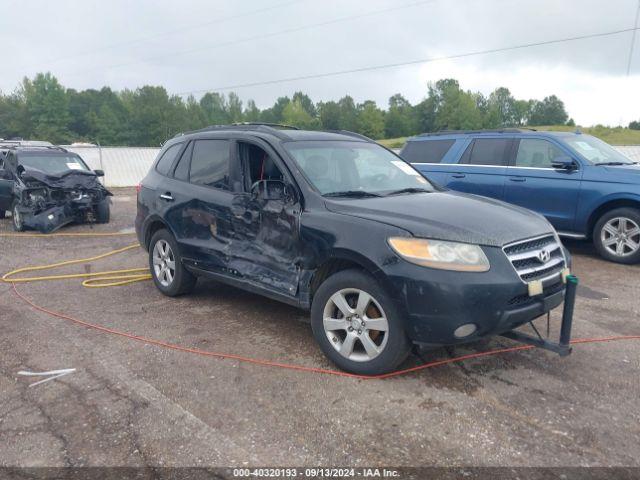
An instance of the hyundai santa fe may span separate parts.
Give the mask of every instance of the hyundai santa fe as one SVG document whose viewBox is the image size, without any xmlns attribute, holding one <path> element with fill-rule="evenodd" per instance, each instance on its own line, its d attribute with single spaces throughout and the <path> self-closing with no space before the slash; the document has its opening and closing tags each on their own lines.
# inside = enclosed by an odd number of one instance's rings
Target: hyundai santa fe
<svg viewBox="0 0 640 480">
<path fill-rule="evenodd" d="M 313 335 L 326 356 L 344 370 L 367 375 L 393 371 L 407 356 L 413 343 L 429 346 L 458 344 L 508 332 L 550 311 L 563 301 L 570 260 L 551 224 L 537 213 L 491 199 L 446 190 L 435 185 L 398 156 L 369 139 L 350 132 L 323 132 L 247 124 L 213 127 L 177 136 L 165 143 L 154 165 L 138 187 L 136 231 L 141 244 L 149 253 L 149 264 L 156 287 L 165 295 L 174 296 L 192 291 L 198 277 L 207 277 L 309 310 Z"/>
</svg>

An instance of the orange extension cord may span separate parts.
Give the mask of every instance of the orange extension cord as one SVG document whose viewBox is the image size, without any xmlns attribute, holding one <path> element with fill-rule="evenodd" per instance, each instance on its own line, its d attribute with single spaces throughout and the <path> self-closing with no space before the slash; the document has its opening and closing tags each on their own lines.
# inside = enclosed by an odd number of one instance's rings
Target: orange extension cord
<svg viewBox="0 0 640 480">
<path fill-rule="evenodd" d="M 261 366 L 279 368 L 319 374 L 330 375 L 366 380 L 375 379 L 384 379 L 398 376 L 435 367 L 471 359 L 490 356 L 536 348 L 528 345 L 522 345 L 514 347 L 490 350 L 431 362 L 413 367 L 384 374 L 372 376 L 353 374 L 340 371 L 291 364 L 287 364 L 237 355 L 203 350 L 179 345 L 137 335 L 94 324 L 40 306 L 18 291 L 15 284 L 12 284 L 13 292 L 23 301 L 36 310 L 58 318 L 66 320 L 82 326 L 102 332 L 126 338 L 147 344 L 183 352 L 222 359 L 230 359 Z M 640 335 L 632 335 L 628 336 L 615 336 L 609 337 L 574 339 L 570 344 L 600 343 L 604 342 L 628 340 L 640 340 Z"/>
</svg>

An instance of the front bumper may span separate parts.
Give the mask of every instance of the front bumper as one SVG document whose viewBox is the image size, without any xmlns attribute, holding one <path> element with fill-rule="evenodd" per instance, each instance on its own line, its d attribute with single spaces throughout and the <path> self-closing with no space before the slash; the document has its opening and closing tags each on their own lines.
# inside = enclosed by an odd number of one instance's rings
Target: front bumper
<svg viewBox="0 0 640 480">
<path fill-rule="evenodd" d="M 94 210 L 96 205 L 89 199 L 84 199 L 77 201 L 70 201 L 57 205 L 51 206 L 35 214 L 33 207 L 23 206 L 18 206 L 25 227 L 39 231 L 42 233 L 50 233 L 70 223 L 83 220 L 89 212 Z"/>
<path fill-rule="evenodd" d="M 425 268 L 411 264 L 402 260 L 386 266 L 386 274 L 395 289 L 398 308 L 404 310 L 406 332 L 414 342 L 429 346 L 451 345 L 470 342 L 484 337 L 502 334 L 543 315 L 561 304 L 565 295 L 565 286 L 560 275 L 545 282 L 542 294 L 533 297 L 529 295 L 528 285 L 522 281 L 502 251 L 496 248 L 486 248 L 485 252 L 491 264 L 491 270 L 482 273 L 466 272 L 455 272 Z M 470 323 L 476 324 L 475 333 L 459 339 L 453 334 L 457 328 Z"/>
</svg>

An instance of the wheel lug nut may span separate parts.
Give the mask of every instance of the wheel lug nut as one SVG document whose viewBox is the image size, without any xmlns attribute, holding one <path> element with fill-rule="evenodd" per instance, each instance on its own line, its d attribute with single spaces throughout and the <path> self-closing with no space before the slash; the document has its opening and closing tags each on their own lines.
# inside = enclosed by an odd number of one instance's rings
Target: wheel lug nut
<svg viewBox="0 0 640 480">
<path fill-rule="evenodd" d="M 362 334 L 362 330 L 358 329 L 360 330 L 357 331 L 358 335 Z"/>
<path fill-rule="evenodd" d="M 349 326 L 348 329 L 349 332 L 352 332 L 354 330 L 353 327 Z"/>
</svg>

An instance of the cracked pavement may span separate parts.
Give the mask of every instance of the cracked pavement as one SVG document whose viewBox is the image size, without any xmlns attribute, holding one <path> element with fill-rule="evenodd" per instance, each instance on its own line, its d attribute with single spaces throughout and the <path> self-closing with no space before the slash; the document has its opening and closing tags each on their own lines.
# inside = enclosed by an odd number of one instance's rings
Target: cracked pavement
<svg viewBox="0 0 640 480">
<path fill-rule="evenodd" d="M 539 349 L 471 360 L 386 380 L 366 381 L 274 369 L 169 350 L 102 333 L 35 311 L 13 294 L 9 285 L 0 284 L 0 466 L 203 466 L 290 465 L 413 466 L 640 466 L 640 340 L 575 346 L 573 354 L 565 359 Z M 164 297 L 148 282 L 107 289 L 84 289 L 76 279 L 19 285 L 17 289 L 40 305 L 94 323 L 187 346 L 321 368 L 333 368 L 315 345 L 303 311 L 214 282 L 201 281 L 193 295 L 172 299 Z M 574 271 L 581 279 L 574 323 L 574 338 L 640 334 L 640 266 L 623 266 L 603 262 L 586 243 L 572 242 L 567 244 L 574 257 Z M 86 257 L 136 242 L 134 237 L 0 239 L 0 273 L 22 266 Z M 93 226 L 94 231 L 117 231 L 132 226 L 136 193 L 131 189 L 116 190 L 111 224 Z M 91 271 L 146 266 L 146 256 L 140 249 L 84 266 Z M 427 361 L 514 344 L 507 339 L 493 339 L 453 349 L 439 349 L 422 354 Z M 16 376 L 18 370 L 47 370 L 76 367 L 77 372 L 29 389 L 32 378 Z M 64 232 L 93 230 L 87 225 L 67 227 Z M 0 232 L 10 232 L 10 219 L 0 220 Z M 560 311 L 551 316 L 557 328 Z M 412 356 L 406 366 L 420 361 Z"/>
</svg>

